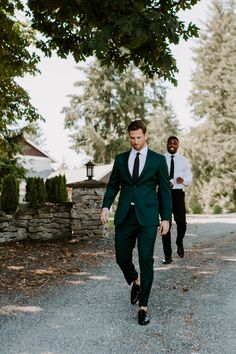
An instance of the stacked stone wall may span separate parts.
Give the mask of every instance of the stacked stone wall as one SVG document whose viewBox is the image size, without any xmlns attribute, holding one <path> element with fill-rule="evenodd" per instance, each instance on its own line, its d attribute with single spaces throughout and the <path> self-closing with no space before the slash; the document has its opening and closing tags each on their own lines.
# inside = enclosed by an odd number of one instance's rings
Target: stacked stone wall
<svg viewBox="0 0 236 354">
<path fill-rule="evenodd" d="M 72 189 L 72 203 L 57 204 L 47 203 L 38 207 L 30 208 L 26 205 L 18 210 L 14 215 L 10 215 L 0 212 L 0 243 L 30 239 L 40 240 L 57 239 L 66 239 L 71 238 L 81 240 L 96 239 L 109 236 L 108 225 L 102 225 L 100 219 L 101 205 L 106 185 L 105 183 L 92 180 L 80 182 L 70 185 Z"/>
<path fill-rule="evenodd" d="M 25 207 L 21 208 L 13 215 L 7 215 L 4 213 L 0 213 L 0 243 L 14 241 L 18 241 L 26 239 L 35 239 L 40 240 L 69 238 L 71 235 L 71 211 L 72 203 L 60 204 L 54 204 L 48 203 L 37 207 L 31 208 Z"/>
<path fill-rule="evenodd" d="M 101 206 L 104 193 L 104 188 L 90 188 L 86 187 L 74 188 L 72 195 L 73 204 L 71 213 L 72 219 L 72 232 L 73 238 L 86 240 L 89 239 L 95 239 L 108 236 L 108 230 L 107 225 L 102 225 L 100 221 Z"/>
</svg>

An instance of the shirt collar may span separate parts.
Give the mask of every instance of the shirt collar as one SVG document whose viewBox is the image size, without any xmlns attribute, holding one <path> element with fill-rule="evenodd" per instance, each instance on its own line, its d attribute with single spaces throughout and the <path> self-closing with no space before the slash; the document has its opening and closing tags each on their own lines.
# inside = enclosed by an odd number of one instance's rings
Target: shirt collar
<svg viewBox="0 0 236 354">
<path fill-rule="evenodd" d="M 172 156 L 177 156 L 178 154 L 178 152 L 174 153 L 176 154 L 169 153 L 167 150 L 167 156 L 171 157 Z"/>
<path fill-rule="evenodd" d="M 145 157 L 147 154 L 148 150 L 148 146 L 146 145 L 139 151 L 135 150 L 132 146 L 131 153 L 135 155 L 139 152 L 140 154 L 141 155 Z"/>
</svg>

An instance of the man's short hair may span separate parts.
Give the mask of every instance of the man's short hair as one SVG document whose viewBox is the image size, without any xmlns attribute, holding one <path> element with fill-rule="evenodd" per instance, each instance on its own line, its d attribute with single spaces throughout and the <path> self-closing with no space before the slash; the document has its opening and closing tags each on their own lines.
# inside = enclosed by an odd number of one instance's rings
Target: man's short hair
<svg viewBox="0 0 236 354">
<path fill-rule="evenodd" d="M 167 139 L 167 143 L 169 143 L 169 141 L 173 139 L 178 141 L 176 142 L 179 142 L 179 139 L 175 136 L 171 136 Z"/>
<path fill-rule="evenodd" d="M 129 125 L 128 128 L 128 132 L 133 131 L 140 129 L 142 130 L 143 134 L 146 134 L 147 129 L 146 126 L 142 120 L 134 120 L 136 121 L 132 121 Z"/>
</svg>

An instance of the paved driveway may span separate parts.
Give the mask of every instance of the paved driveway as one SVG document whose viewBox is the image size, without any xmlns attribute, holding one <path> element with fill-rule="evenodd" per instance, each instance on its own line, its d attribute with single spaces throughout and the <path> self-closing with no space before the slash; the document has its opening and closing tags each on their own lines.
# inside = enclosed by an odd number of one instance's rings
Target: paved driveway
<svg viewBox="0 0 236 354">
<path fill-rule="evenodd" d="M 162 265 L 162 249 L 160 237 L 157 240 L 155 254 L 155 276 L 150 301 L 151 324 L 143 327 L 137 324 L 137 306 L 130 305 L 129 300 L 130 288 L 126 285 L 114 258 L 105 260 L 101 267 L 80 273 L 64 285 L 48 289 L 44 295 L 33 299 L 23 298 L 0 308 L 0 354 L 141 354 L 145 353 L 154 354 L 232 354 L 236 353 L 236 338 L 235 334 L 236 320 L 236 215 L 214 217 L 205 217 L 189 216 L 187 233 L 185 241 L 186 255 L 183 260 L 174 255 L 173 264 L 166 266 Z M 138 256 L 135 252 L 135 263 Z"/>
</svg>

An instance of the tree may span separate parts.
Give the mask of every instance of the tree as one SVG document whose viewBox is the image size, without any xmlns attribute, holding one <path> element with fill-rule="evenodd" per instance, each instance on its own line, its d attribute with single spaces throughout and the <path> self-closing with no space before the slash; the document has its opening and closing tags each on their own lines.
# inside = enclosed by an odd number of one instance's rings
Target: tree
<svg viewBox="0 0 236 354">
<path fill-rule="evenodd" d="M 178 17 L 180 10 L 190 9 L 199 0 L 181 0 L 177 1 L 167 0 L 154 1 L 150 0 L 140 0 L 132 1 L 122 0 L 118 1 L 108 0 L 104 1 L 90 0 L 64 1 L 60 0 L 52 1 L 48 0 L 42 1 L 28 0 L 29 11 L 28 13 L 32 27 L 41 33 L 37 45 L 46 55 L 50 55 L 55 49 L 59 56 L 64 58 L 72 53 L 77 62 L 94 55 L 101 61 L 102 65 L 113 66 L 122 71 L 132 62 L 148 76 L 153 77 L 155 73 L 161 78 L 168 79 L 175 83 L 174 75 L 177 71 L 176 63 L 171 53 L 170 44 L 178 44 L 182 37 L 185 41 L 190 37 L 197 35 L 197 27 L 191 23 L 186 26 Z"/>
<path fill-rule="evenodd" d="M 21 179 L 25 177 L 25 169 L 18 161 L 18 160 L 15 156 L 19 150 L 19 144 L 22 139 L 22 134 L 18 132 L 14 131 L 9 131 L 7 135 L 3 140 L 0 133 L 0 186 L 1 187 L 4 177 L 8 175 L 14 175 L 17 179 Z"/>
<path fill-rule="evenodd" d="M 18 206 L 19 202 L 19 182 L 15 176 L 16 175 L 14 175 L 9 174 L 4 177 L 1 189 L 0 204 L 1 210 L 2 210 L 7 213 L 11 213 L 15 212 Z"/>
<path fill-rule="evenodd" d="M 0 10 L 0 41 L 1 45 L 0 52 L 0 149 L 2 153 L 4 148 L 9 149 L 14 145 L 7 144 L 10 138 L 12 142 L 15 136 L 17 141 L 21 128 L 31 122 L 42 119 L 30 102 L 30 98 L 27 92 L 17 84 L 17 77 L 23 77 L 26 73 L 33 75 L 37 73 L 37 64 L 40 58 L 29 48 L 33 45 L 34 33 L 26 24 L 18 19 L 20 12 L 24 10 L 24 6 L 20 0 L 2 0 Z M 20 122 L 22 122 L 20 127 Z"/>
<path fill-rule="evenodd" d="M 65 127 L 72 131 L 71 137 L 73 142 L 73 148 L 79 152 L 82 148 L 96 163 L 110 163 L 116 154 L 123 151 L 129 147 L 127 139 L 127 128 L 129 123 L 135 119 L 142 119 L 148 123 L 154 114 L 154 108 L 157 115 L 158 108 L 163 114 L 167 107 L 162 103 L 164 102 L 165 92 L 160 82 L 148 79 L 132 66 L 122 73 L 112 67 L 102 67 L 97 60 L 90 67 L 82 70 L 86 73 L 87 80 L 76 82 L 75 86 L 78 87 L 81 93 L 71 96 L 70 106 L 63 109 L 66 115 L 65 120 Z"/>
<path fill-rule="evenodd" d="M 235 11 L 236 7 L 235 1 L 223 2 L 225 1 L 215 0 L 212 4 L 210 19 L 207 21 L 206 28 L 200 36 L 199 44 L 195 50 L 195 58 L 197 66 L 192 78 L 193 84 L 193 89 L 191 93 L 190 99 L 196 119 L 203 121 L 190 135 L 191 144 L 188 145 L 188 152 L 192 157 L 192 161 L 194 168 L 195 183 L 198 183 L 197 191 L 204 204 L 205 210 L 209 211 L 214 209 L 214 205 L 217 204 L 225 210 L 234 210 L 236 206 L 235 194 L 236 166 L 235 154 L 236 148 L 236 94 L 236 73 L 235 69 L 236 65 L 236 15 Z M 196 144 L 192 144 L 195 139 Z"/>
<path fill-rule="evenodd" d="M 46 188 L 48 199 L 49 202 L 56 203 L 63 203 L 68 201 L 68 195 L 66 185 L 66 179 L 65 175 L 59 175 L 54 177 L 53 177 L 46 180 Z"/>
<path fill-rule="evenodd" d="M 24 131 L 24 136 L 27 140 L 28 139 L 36 145 L 41 148 L 44 148 L 45 144 L 45 138 L 43 135 L 43 130 L 39 124 L 38 122 L 33 122 L 29 124 L 28 124 Z"/>
<path fill-rule="evenodd" d="M 47 198 L 47 194 L 45 184 L 44 179 L 40 177 L 29 177 L 27 178 L 26 189 L 26 193 L 25 198 L 27 202 L 28 202 L 30 206 L 36 206 L 37 204 L 41 204 L 46 202 Z"/>
<path fill-rule="evenodd" d="M 25 10 L 21 0 L 1 0 L 0 15 L 0 41 L 1 45 L 0 50 L 0 186 L 4 177 L 9 174 L 13 174 L 17 178 L 23 178 L 25 175 L 25 169 L 20 165 L 15 157 L 19 150 L 19 142 L 22 138 L 23 132 L 29 123 L 42 119 L 30 102 L 30 98 L 27 92 L 17 84 L 17 78 L 29 74 L 33 75 L 37 73 L 37 64 L 40 58 L 29 48 L 33 45 L 34 35 L 32 30 L 27 26 L 26 21 L 19 21 L 20 13 Z"/>
<path fill-rule="evenodd" d="M 180 132 L 179 123 L 177 120 L 172 107 L 167 101 L 166 96 L 166 90 L 164 86 L 160 86 L 159 88 L 162 92 L 157 101 L 153 100 L 152 105 L 153 103 L 153 108 L 151 112 L 150 112 L 148 128 L 149 134 L 148 132 L 149 140 L 149 146 L 154 150 L 163 154 L 166 150 L 166 146 L 168 137 L 172 135 L 179 135 Z"/>
</svg>

